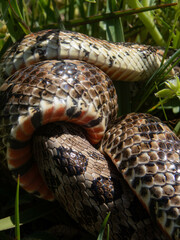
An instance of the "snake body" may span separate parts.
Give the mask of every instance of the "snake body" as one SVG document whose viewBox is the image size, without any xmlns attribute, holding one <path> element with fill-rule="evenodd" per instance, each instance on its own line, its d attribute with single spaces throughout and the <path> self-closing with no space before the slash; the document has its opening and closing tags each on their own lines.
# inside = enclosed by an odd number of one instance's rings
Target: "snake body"
<svg viewBox="0 0 180 240">
<path fill-rule="evenodd" d="M 134 81 L 145 80 L 149 78 L 155 70 L 159 68 L 162 58 L 162 50 L 151 47 L 125 43 L 112 43 L 69 31 L 45 30 L 40 32 L 27 35 L 4 54 L 0 63 L 1 80 L 0 95 L 1 100 L 0 107 L 1 122 L 0 127 L 0 147 L 2 158 L 6 159 L 8 167 L 15 178 L 20 174 L 20 185 L 29 192 L 34 192 L 41 197 L 50 200 L 56 198 L 72 217 L 91 233 L 96 234 L 107 212 L 111 211 L 110 221 L 111 239 L 180 239 L 180 179 L 179 175 L 180 163 L 180 141 L 170 129 L 158 119 L 148 114 L 132 114 L 116 119 L 117 113 L 117 98 L 115 89 L 111 80 Z M 99 151 L 89 144 L 99 144 Z M 151 217 L 157 221 L 157 225 L 152 222 Z M 164 233 L 163 236 L 157 226 L 161 228 Z M 175 74 L 172 69 L 171 74 Z M 62 123 L 58 121 L 69 122 Z M 41 147 L 43 151 L 39 151 Z"/>
<path fill-rule="evenodd" d="M 109 76 L 112 80 L 131 81 L 142 81 L 148 79 L 160 66 L 162 58 L 163 52 L 161 49 L 157 49 L 150 46 L 142 46 L 137 44 L 123 43 L 111 43 L 104 40 L 96 39 L 76 32 L 53 30 L 45 30 L 40 32 L 31 34 L 24 37 L 24 38 L 20 43 L 18 42 L 3 55 L 0 66 L 2 79 L 4 79 L 20 68 L 24 67 L 36 62 L 48 59 L 76 59 L 85 61 L 98 67 Z"/>
</svg>

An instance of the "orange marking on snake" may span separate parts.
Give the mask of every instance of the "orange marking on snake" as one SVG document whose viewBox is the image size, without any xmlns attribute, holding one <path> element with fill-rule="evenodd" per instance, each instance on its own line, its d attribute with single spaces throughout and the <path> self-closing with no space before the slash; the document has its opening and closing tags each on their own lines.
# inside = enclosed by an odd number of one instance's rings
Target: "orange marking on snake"
<svg viewBox="0 0 180 240">
<path fill-rule="evenodd" d="M 28 145 L 23 148 L 17 149 L 9 148 L 7 149 L 7 153 L 8 161 L 12 161 L 10 160 L 14 161 L 20 159 L 24 157 L 25 158 L 29 157 L 30 154 L 31 156 L 31 147 L 29 143 Z"/>
<path fill-rule="evenodd" d="M 68 119 L 68 118 L 65 114 L 66 107 L 62 106 L 64 107 L 58 107 L 60 108 L 56 109 L 56 111 L 52 113 L 50 120 L 50 122 L 63 121 L 69 120 Z"/>
<path fill-rule="evenodd" d="M 34 163 L 32 167 L 22 176 L 20 178 L 20 183 L 25 190 L 29 189 L 28 190 L 29 192 L 33 192 L 38 191 L 39 193 L 39 190 L 43 184 L 45 184 L 39 172 L 39 170 L 36 163 Z"/>
<path fill-rule="evenodd" d="M 95 144 L 99 143 L 103 136 L 103 133 L 97 133 L 92 131 L 92 129 L 86 129 L 87 133 L 88 140 L 92 143 L 90 144 Z"/>
<path fill-rule="evenodd" d="M 109 69 L 106 69 L 106 70 L 110 76 L 111 75 L 115 72 L 115 69 L 113 68 Z M 120 75 L 120 74 L 119 73 L 119 75 Z"/>
<path fill-rule="evenodd" d="M 104 128 L 100 126 L 98 127 L 96 129 L 96 127 L 88 129 L 86 129 L 88 138 L 89 140 L 92 144 L 96 144 L 103 138 L 104 134 Z"/>
<path fill-rule="evenodd" d="M 36 175 L 33 180 L 30 184 L 24 180 L 25 178 L 23 180 L 23 185 L 24 183 L 29 185 L 26 186 L 23 186 L 24 189 L 29 192 L 32 193 L 38 190 L 43 183 L 41 176 L 40 177 L 37 173 L 37 177 Z M 30 176 L 31 178 L 31 175 Z"/>
<path fill-rule="evenodd" d="M 22 127 L 26 135 L 27 135 L 31 136 L 35 130 L 35 129 L 31 121 L 31 119 L 29 116 L 23 123 Z"/>
<path fill-rule="evenodd" d="M 98 144 L 102 138 L 102 137 L 94 139 L 96 138 L 94 138 L 88 137 L 88 139 L 92 145 Z"/>
<path fill-rule="evenodd" d="M 54 107 L 55 106 L 53 106 L 49 108 L 44 112 L 43 117 L 42 125 L 43 124 L 44 125 L 50 122 L 51 116 L 53 115 Z"/>
<path fill-rule="evenodd" d="M 34 181 L 37 177 L 39 173 L 39 171 L 36 163 L 34 163 L 32 167 L 22 176 L 20 178 L 20 183 L 23 187 L 24 188 L 31 187 L 31 192 L 32 191 L 35 191 L 36 189 L 36 187 L 32 187 L 31 186 Z M 35 183 L 38 184 L 39 186 L 39 183 Z M 34 186 L 34 184 L 32 185 Z"/>
<path fill-rule="evenodd" d="M 48 192 L 47 195 L 46 195 L 42 198 L 49 201 L 53 201 L 55 198 L 53 194 L 51 193 L 53 192 Z"/>
<path fill-rule="evenodd" d="M 113 79 L 114 77 L 116 79 L 117 77 L 117 79 L 121 77 L 123 73 L 122 81 L 126 81 L 126 78 L 129 77 L 130 74 L 135 74 L 133 72 L 131 73 L 124 74 L 124 72 L 122 71 L 118 71 L 113 75 Z M 108 72 L 108 74 L 109 74 L 109 73 Z M 132 80 L 131 79 L 131 81 L 132 81 Z"/>
<path fill-rule="evenodd" d="M 29 66 L 34 64 L 38 61 L 36 60 L 29 60 L 25 62 L 25 66 Z"/>
<path fill-rule="evenodd" d="M 12 159 L 8 159 L 8 164 L 14 167 L 15 168 L 17 168 L 24 164 L 30 160 L 32 156 L 31 152 L 27 152 L 29 153 L 24 153 L 26 154 L 21 157 L 19 157 L 15 159 L 14 158 Z M 23 151 L 23 149 L 20 150 Z"/>
<path fill-rule="evenodd" d="M 101 125 L 99 125 L 94 127 L 93 126 L 93 131 L 99 134 L 99 133 L 103 135 L 104 135 L 105 127 Z"/>
<path fill-rule="evenodd" d="M 16 139 L 21 141 L 24 142 L 30 139 L 32 137 L 30 136 L 25 134 L 24 130 L 20 127 L 22 126 L 18 126 L 16 130 L 15 137 Z"/>
<path fill-rule="evenodd" d="M 48 188 L 44 182 L 44 181 L 41 175 L 40 174 L 39 170 L 36 163 L 35 163 L 28 172 L 24 174 L 24 175 L 20 177 L 20 184 L 22 184 L 24 189 L 29 192 L 35 192 L 37 191 L 40 195 L 40 197 L 46 198 L 49 200 L 53 200 L 54 198 L 53 194 L 52 193 Z"/>
<path fill-rule="evenodd" d="M 10 73 L 12 74 L 16 72 L 16 71 L 25 67 L 26 67 L 26 65 L 24 61 L 23 63 L 18 66 L 19 67 L 15 69 L 17 70 L 12 70 L 14 71 Z"/>
<path fill-rule="evenodd" d="M 88 116 L 90 115 L 87 116 L 83 119 L 81 119 L 83 120 L 78 122 L 85 125 L 88 123 L 93 120 L 95 120 L 95 117 L 93 116 Z"/>
<path fill-rule="evenodd" d="M 82 111 L 80 115 L 78 115 L 80 116 L 74 119 L 71 119 L 70 122 L 72 122 L 73 124 L 73 122 L 77 124 L 84 124 L 85 123 L 83 119 L 82 121 L 82 119 L 87 112 L 86 111 Z M 92 119 L 94 119 L 93 117 Z"/>
<path fill-rule="evenodd" d="M 43 183 L 39 189 L 38 190 L 39 194 L 40 192 L 41 197 L 42 197 L 47 200 L 52 200 L 50 201 L 54 200 L 54 197 L 52 193 L 48 188 L 42 179 Z"/>
</svg>

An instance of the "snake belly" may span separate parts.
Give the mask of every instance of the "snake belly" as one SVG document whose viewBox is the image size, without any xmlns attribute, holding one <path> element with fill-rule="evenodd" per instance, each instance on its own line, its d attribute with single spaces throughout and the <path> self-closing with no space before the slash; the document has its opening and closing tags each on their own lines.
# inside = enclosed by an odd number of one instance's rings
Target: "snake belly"
<svg viewBox="0 0 180 240">
<path fill-rule="evenodd" d="M 130 44 L 110 43 L 106 41 L 92 38 L 83 34 L 56 30 L 46 30 L 25 36 L 23 40 L 17 43 L 5 53 L 0 63 L 1 76 L 0 99 L 0 114 L 1 118 L 0 131 L 0 147 L 2 158 L 6 160 L 9 169 L 15 179 L 20 174 L 20 184 L 24 189 L 48 200 L 58 199 L 72 217 L 91 233 L 97 234 L 101 224 L 107 212 L 111 211 L 110 221 L 110 239 L 145 239 L 149 240 L 158 239 L 180 239 L 180 218 L 179 155 L 180 144 L 179 140 L 166 125 L 162 124 L 159 119 L 155 118 L 148 114 L 131 114 L 116 120 L 117 110 L 117 98 L 115 89 L 111 80 L 133 81 L 146 80 L 160 65 L 162 57 L 162 52 L 155 48 Z M 84 130 L 64 123 L 59 124 L 59 121 L 67 122 L 81 126 Z M 88 141 L 93 145 L 99 143 L 99 149 L 101 153 L 90 145 Z M 43 147 L 43 152 L 39 152 L 39 147 Z M 160 227 L 164 235 L 159 231 Z M 172 69 L 171 74 L 175 74 Z M 157 225 L 153 223 L 157 220 Z"/>
</svg>

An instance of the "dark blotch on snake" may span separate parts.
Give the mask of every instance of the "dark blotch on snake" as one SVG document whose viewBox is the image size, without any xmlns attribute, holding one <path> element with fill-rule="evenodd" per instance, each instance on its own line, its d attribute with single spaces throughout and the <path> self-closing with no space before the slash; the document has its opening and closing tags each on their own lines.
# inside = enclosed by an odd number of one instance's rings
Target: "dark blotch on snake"
<svg viewBox="0 0 180 240">
<path fill-rule="evenodd" d="M 110 56 L 109 61 L 109 65 L 108 65 L 110 69 L 112 66 L 114 61 Z"/>
<path fill-rule="evenodd" d="M 80 41 L 81 39 L 80 38 L 76 36 L 75 38 L 75 36 L 71 36 L 72 38 L 72 39 Z M 75 33 L 76 34 L 78 33 L 74 32 L 73 35 Z M 68 31 L 67 30 L 67 32 L 68 32 Z"/>
<path fill-rule="evenodd" d="M 90 52 L 89 52 L 85 49 L 83 49 L 83 53 L 85 54 L 84 57 L 89 57 Z"/>
<path fill-rule="evenodd" d="M 149 129 L 147 125 L 141 125 L 143 126 L 139 127 L 139 131 L 142 132 L 146 132 L 144 133 L 149 132 Z"/>
<path fill-rule="evenodd" d="M 46 59 L 45 54 L 46 54 L 46 50 L 43 50 L 42 47 L 39 46 L 35 47 L 35 46 L 31 48 L 31 50 L 32 54 L 36 53 L 37 54 L 38 52 L 39 56 L 40 61 L 41 60 L 45 60 Z"/>
<path fill-rule="evenodd" d="M 11 138 L 7 140 L 9 141 L 8 142 L 10 146 L 10 148 L 15 149 L 21 149 L 28 145 L 28 143 L 29 145 L 31 140 L 24 142 L 16 140 L 16 139 Z"/>
<path fill-rule="evenodd" d="M 83 125 L 87 128 L 90 128 L 95 126 L 99 124 L 102 120 L 103 117 L 102 116 L 98 118 L 89 122 L 90 123 Z"/>
<path fill-rule="evenodd" d="M 101 176 L 93 180 L 93 182 L 91 186 L 91 191 L 95 193 L 94 194 L 93 199 L 100 204 L 113 202 L 119 199 L 121 199 L 121 197 L 124 193 L 124 191 L 122 187 L 120 187 L 122 184 L 122 180 L 121 176 L 109 157 L 107 156 L 106 155 L 106 159 L 110 161 L 106 162 L 108 163 L 108 168 L 109 168 L 111 172 L 110 176 L 112 177 L 105 177 L 101 175 Z M 123 178 L 123 184 L 127 185 L 126 184 Z M 126 187 L 129 188 L 129 186 Z"/>
<path fill-rule="evenodd" d="M 94 194 L 94 195 L 93 199 L 99 203 L 99 204 L 108 203 L 116 200 L 119 199 L 120 194 L 115 191 L 116 187 L 118 190 L 118 182 L 116 178 L 108 178 L 101 176 L 92 181 L 91 189 Z"/>
<path fill-rule="evenodd" d="M 69 62 L 69 63 L 62 60 L 61 61 L 56 63 L 53 67 L 52 70 L 55 70 L 56 75 L 58 76 L 60 75 L 61 77 L 64 73 L 65 71 L 67 75 L 68 73 L 69 78 L 70 77 L 72 76 L 74 79 L 75 74 L 79 73 L 77 72 L 81 73 L 77 70 L 77 68 L 76 64 L 72 63 Z"/>
<path fill-rule="evenodd" d="M 148 126 L 151 132 L 157 132 L 157 129 L 155 124 L 149 124 Z"/>
<path fill-rule="evenodd" d="M 34 107 L 34 114 L 31 119 L 32 124 L 34 127 L 36 129 L 41 126 L 42 119 L 42 115 L 40 111 L 41 110 L 36 110 Z"/>
<path fill-rule="evenodd" d="M 65 175 L 70 176 L 76 175 L 74 176 L 80 175 L 86 171 L 88 160 L 84 155 L 78 152 L 78 153 L 74 151 L 71 149 L 67 149 L 63 147 L 60 147 L 56 149 L 57 151 L 57 155 L 54 156 L 53 159 L 55 161 L 55 165 L 58 170 L 63 174 L 67 174 Z M 72 157 L 73 153 L 74 155 L 74 160 Z"/>
<path fill-rule="evenodd" d="M 70 108 L 66 111 L 67 116 L 70 118 L 76 118 L 80 116 L 81 115 L 81 111 L 75 113 L 75 110 L 78 108 L 74 106 Z"/>
<path fill-rule="evenodd" d="M 51 31 L 47 31 L 44 35 L 40 36 L 37 36 L 36 39 L 37 44 L 38 43 L 42 41 L 47 40 L 49 36 L 51 36 L 54 32 L 56 36 L 57 35 L 59 34 L 58 31 L 59 30 L 49 30 Z"/>
<path fill-rule="evenodd" d="M 160 124 L 155 125 L 157 126 L 158 131 L 163 132 L 164 130 Z"/>
</svg>

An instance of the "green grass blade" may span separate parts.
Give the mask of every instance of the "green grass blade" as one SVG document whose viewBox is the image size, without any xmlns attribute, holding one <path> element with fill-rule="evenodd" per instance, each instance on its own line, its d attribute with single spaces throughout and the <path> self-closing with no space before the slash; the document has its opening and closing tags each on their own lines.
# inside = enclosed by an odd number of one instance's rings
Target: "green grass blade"
<svg viewBox="0 0 180 240">
<path fill-rule="evenodd" d="M 159 68 L 151 77 L 147 82 L 144 87 L 143 92 L 139 94 L 141 100 L 136 109 L 135 110 L 136 112 L 139 111 L 139 110 L 148 98 L 153 92 L 158 84 L 165 81 L 167 79 L 165 78 L 167 74 L 171 69 L 172 67 L 180 62 L 180 49 L 179 49 Z M 144 94 L 144 89 L 148 89 L 147 90 Z M 171 63 L 175 62 L 174 63 L 174 64 Z M 156 83 L 156 84 L 153 83 L 157 82 Z"/>
<path fill-rule="evenodd" d="M 141 20 L 146 27 L 153 38 L 159 46 L 164 46 L 166 45 L 162 35 L 161 34 L 156 26 L 154 22 L 154 18 L 153 15 L 148 14 L 144 12 L 140 13 L 138 15 Z M 144 6 L 137 0 L 127 0 L 128 5 L 132 8 L 141 8 Z"/>
<path fill-rule="evenodd" d="M 114 82 L 114 83 L 118 97 L 118 104 L 119 108 L 118 115 L 129 113 L 131 109 L 130 98 L 129 83 L 119 82 Z M 119 17 L 120 18 L 111 19 L 104 21 L 104 22 L 106 26 L 106 38 L 108 41 L 119 42 L 123 42 L 125 41 L 124 30 L 122 24 L 121 18 Z M 106 14 L 111 13 L 118 10 L 116 5 L 116 1 L 114 0 L 113 1 L 109 0 L 107 1 Z"/>
<path fill-rule="evenodd" d="M 174 133 L 178 136 L 180 137 L 180 119 L 179 121 L 175 127 L 174 129 Z"/>
<path fill-rule="evenodd" d="M 107 240 L 109 240 L 110 232 L 110 228 L 108 223 L 107 225 Z"/>
<path fill-rule="evenodd" d="M 2 231 L 16 227 L 15 226 L 15 224 L 13 220 L 12 222 L 12 218 L 13 217 L 9 216 L 8 217 L 0 219 L 0 231 Z M 14 220 L 14 217 L 13 218 Z"/>
<path fill-rule="evenodd" d="M 25 22 L 19 7 L 19 3 L 18 5 L 17 0 L 8 0 L 11 11 L 11 14 L 15 21 L 15 23 L 17 22 L 20 26 L 24 33 L 27 34 L 31 32 L 28 26 Z M 22 6 L 21 7 L 22 9 Z"/>
<path fill-rule="evenodd" d="M 83 18 L 81 18 L 75 19 L 67 21 L 64 21 L 64 25 L 67 27 L 72 27 L 89 24 L 92 24 L 96 22 L 103 21 L 110 19 L 126 16 L 134 14 L 142 13 L 147 11 L 154 10 L 160 8 L 165 8 L 176 5 L 178 3 L 173 3 L 169 4 L 164 4 L 159 6 L 155 5 L 155 6 L 144 7 L 136 9 L 130 9 L 119 11 L 115 11 L 111 13 L 102 13 L 99 15 L 87 17 L 86 15 L 84 18 L 84 14 L 80 16 Z"/>
<path fill-rule="evenodd" d="M 106 27 L 106 37 L 108 41 L 120 42 L 124 42 L 125 41 L 123 28 L 120 16 L 119 18 L 111 19 L 105 21 Z M 117 10 L 118 10 L 116 6 L 116 1 L 114 0 L 108 0 L 107 2 L 106 13 L 112 13 Z"/>
<path fill-rule="evenodd" d="M 110 215 L 110 212 L 109 212 L 103 222 L 101 226 L 101 227 L 97 240 L 103 240 L 103 237 L 106 226 Z"/>
<path fill-rule="evenodd" d="M 20 225 L 28 223 L 38 219 L 42 217 L 46 216 L 51 213 L 55 211 L 57 211 L 57 205 L 50 202 L 42 201 L 41 202 L 37 204 L 34 206 L 22 211 L 22 209 L 19 214 L 20 215 L 19 220 L 20 218 Z M 0 231 L 1 231 L 13 228 L 15 227 L 15 217 L 14 215 L 4 218 L 0 219 Z"/>
<path fill-rule="evenodd" d="M 99 6 L 99 0 L 97 0 L 97 2 L 96 3 L 92 2 L 90 2 L 88 3 L 87 12 L 86 16 L 88 17 L 97 15 L 98 14 Z M 88 24 L 87 27 L 88 34 L 89 34 L 95 37 L 98 37 L 100 33 L 99 32 L 100 28 L 99 27 L 99 23 L 97 22 L 93 24 Z"/>
</svg>

